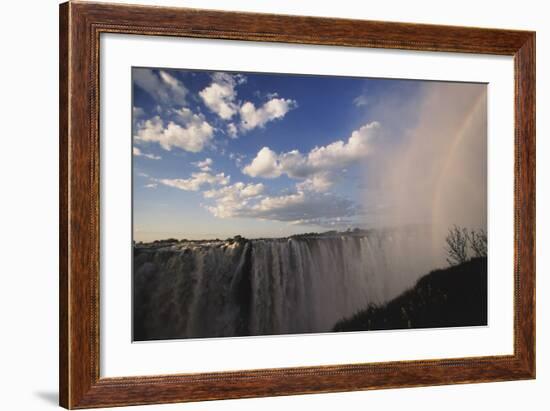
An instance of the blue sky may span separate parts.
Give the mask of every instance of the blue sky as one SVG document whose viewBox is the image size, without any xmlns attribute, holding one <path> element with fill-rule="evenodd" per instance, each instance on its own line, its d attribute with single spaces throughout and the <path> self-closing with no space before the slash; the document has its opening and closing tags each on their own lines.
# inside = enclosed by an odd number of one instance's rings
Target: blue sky
<svg viewBox="0 0 550 411">
<path fill-rule="evenodd" d="M 402 144 L 402 140 L 418 121 L 419 111 L 412 108 L 425 97 L 427 82 L 416 81 L 298 75 L 213 72 L 164 69 L 133 68 L 133 119 L 134 237 L 138 242 L 170 237 L 194 239 L 225 238 L 239 234 L 249 238 L 286 236 L 297 233 L 369 226 L 369 222 L 390 205 L 379 200 L 377 180 L 372 178 L 380 154 Z"/>
</svg>

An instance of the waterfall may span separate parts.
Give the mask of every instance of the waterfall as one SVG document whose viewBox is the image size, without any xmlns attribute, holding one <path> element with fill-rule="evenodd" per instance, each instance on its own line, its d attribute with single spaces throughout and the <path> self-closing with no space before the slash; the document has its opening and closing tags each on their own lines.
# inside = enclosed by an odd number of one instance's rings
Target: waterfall
<svg viewBox="0 0 550 411">
<path fill-rule="evenodd" d="M 388 301 L 413 285 L 418 278 L 435 268 L 436 260 L 425 244 L 430 244 L 429 230 L 369 231 L 367 235 L 338 234 L 327 236 L 303 236 L 280 239 L 263 239 L 228 242 L 186 242 L 160 246 L 134 246 L 134 340 L 140 340 L 305 333 L 330 331 L 337 321 L 354 313 L 370 304 L 378 304 Z"/>
</svg>

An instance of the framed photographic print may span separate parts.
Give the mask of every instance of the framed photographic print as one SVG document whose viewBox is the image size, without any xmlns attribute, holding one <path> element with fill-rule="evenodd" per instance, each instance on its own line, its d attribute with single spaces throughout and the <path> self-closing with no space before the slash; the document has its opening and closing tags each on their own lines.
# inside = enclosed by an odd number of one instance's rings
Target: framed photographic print
<svg viewBox="0 0 550 411">
<path fill-rule="evenodd" d="M 535 36 L 533 32 L 138 6 L 71 2 L 60 5 L 60 404 L 69 409 L 524 379 L 535 378 Z"/>
</svg>

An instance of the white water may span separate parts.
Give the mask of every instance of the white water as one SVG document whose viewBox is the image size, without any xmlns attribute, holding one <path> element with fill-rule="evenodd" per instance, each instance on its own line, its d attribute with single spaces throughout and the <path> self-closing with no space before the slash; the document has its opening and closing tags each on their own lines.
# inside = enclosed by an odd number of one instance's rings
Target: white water
<svg viewBox="0 0 550 411">
<path fill-rule="evenodd" d="M 377 304 L 390 300 L 414 284 L 417 279 L 439 265 L 426 244 L 431 247 L 428 230 L 404 230 L 388 232 L 372 232 L 365 236 L 343 235 L 339 236 L 264 240 L 254 240 L 238 244 L 219 243 L 191 247 L 178 245 L 170 247 L 136 250 L 134 284 L 135 290 L 136 339 L 190 338 L 318 332 L 330 331 L 337 321 L 349 316 L 373 303 Z"/>
</svg>

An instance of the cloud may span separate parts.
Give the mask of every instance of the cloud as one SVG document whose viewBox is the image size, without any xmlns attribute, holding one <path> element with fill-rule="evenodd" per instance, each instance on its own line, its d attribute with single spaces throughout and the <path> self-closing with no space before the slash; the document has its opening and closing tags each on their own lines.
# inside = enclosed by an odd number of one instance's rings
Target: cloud
<svg viewBox="0 0 550 411">
<path fill-rule="evenodd" d="M 252 177 L 275 178 L 284 174 L 292 178 L 305 180 L 299 188 L 303 190 L 308 189 L 315 191 L 324 191 L 332 185 L 332 173 L 363 159 L 371 153 L 374 141 L 379 136 L 381 125 L 377 122 L 371 122 L 354 131 L 346 142 L 339 140 L 328 145 L 314 148 L 306 156 L 297 150 L 278 154 L 267 147 L 263 147 L 252 161 L 242 169 L 243 173 Z"/>
<path fill-rule="evenodd" d="M 282 172 L 279 160 L 279 155 L 267 147 L 263 147 L 249 165 L 245 166 L 242 171 L 249 176 L 254 177 L 274 178 L 280 176 Z"/>
<path fill-rule="evenodd" d="M 132 108 L 134 118 L 139 118 L 143 116 L 144 116 L 145 112 L 144 112 L 143 108 L 137 106 L 133 106 L 133 110 Z"/>
<path fill-rule="evenodd" d="M 246 77 L 239 75 L 232 75 L 227 73 L 219 72 L 212 75 L 212 83 L 208 86 L 199 92 L 199 96 L 207 107 L 213 112 L 219 116 L 222 120 L 229 121 L 235 116 L 240 116 L 240 121 L 238 126 L 233 122 L 227 123 L 227 133 L 232 138 L 237 138 L 238 131 L 245 132 L 249 131 L 258 127 L 263 127 L 269 122 L 274 120 L 283 118 L 287 112 L 296 107 L 297 104 L 295 100 L 279 98 L 277 93 L 268 93 L 269 100 L 258 108 L 250 101 L 245 102 L 241 105 L 237 98 L 236 86 L 246 82 Z"/>
<path fill-rule="evenodd" d="M 193 163 L 193 165 L 197 166 L 201 171 L 206 172 L 211 171 L 211 167 L 209 167 L 213 164 L 213 160 L 211 158 L 207 158 L 204 160 Z"/>
<path fill-rule="evenodd" d="M 314 218 L 295 220 L 290 222 L 291 225 L 309 225 L 320 226 L 325 228 L 337 230 L 341 230 L 353 227 L 357 227 L 358 223 L 353 218 L 345 217 L 335 217 L 327 218 L 321 217 L 323 218 Z"/>
<path fill-rule="evenodd" d="M 238 216 L 242 213 L 246 214 L 246 210 L 249 210 L 251 201 L 260 197 L 264 190 L 264 186 L 262 183 L 254 184 L 246 184 L 242 182 L 236 182 L 238 183 L 217 189 L 208 190 L 203 193 L 204 199 L 215 199 L 215 205 L 205 207 L 215 216 L 221 218 L 226 218 Z"/>
<path fill-rule="evenodd" d="M 151 69 L 139 68 L 135 68 L 133 71 L 133 82 L 142 89 L 154 98 L 157 102 L 165 104 L 182 106 L 186 104 L 186 98 L 188 91 L 181 81 L 176 78 L 165 71 L 161 70 L 157 72 Z"/>
<path fill-rule="evenodd" d="M 227 131 L 228 135 L 232 138 L 237 138 L 238 134 L 238 130 L 236 125 L 233 123 L 229 123 L 227 126 Z"/>
<path fill-rule="evenodd" d="M 237 84 L 241 84 L 246 80 L 244 76 L 232 75 L 220 72 L 212 75 L 213 82 L 206 88 L 199 92 L 200 97 L 206 106 L 224 120 L 230 120 L 238 111 L 238 106 L 235 101 L 237 94 L 235 88 Z"/>
<path fill-rule="evenodd" d="M 214 175 L 207 172 L 198 172 L 196 173 L 192 173 L 190 178 L 186 179 L 159 179 L 155 181 L 164 185 L 187 191 L 198 191 L 202 186 L 207 184 L 212 186 L 215 185 L 227 185 L 231 178 L 223 173 L 221 173 Z"/>
<path fill-rule="evenodd" d="M 206 199 L 214 199 L 214 205 L 205 207 L 217 218 L 232 218 L 236 217 L 247 218 L 254 218 L 304 224 L 317 225 L 322 221 L 326 226 L 329 220 L 344 219 L 357 215 L 359 210 L 356 204 L 349 200 L 329 193 L 322 194 L 309 191 L 300 191 L 290 194 L 275 196 L 263 195 L 264 187 L 261 183 L 257 184 L 245 184 L 241 182 L 220 189 L 205 191 L 203 194 Z"/>
<path fill-rule="evenodd" d="M 297 104 L 295 100 L 280 98 L 272 98 L 257 109 L 252 102 L 245 102 L 240 108 L 241 123 L 240 124 L 241 129 L 246 131 L 251 130 L 257 127 L 263 127 L 267 123 L 274 120 L 282 118 L 293 108 L 297 107 Z"/>
<path fill-rule="evenodd" d="M 213 205 L 206 205 L 205 208 L 218 218 L 256 218 L 295 223 L 315 225 L 334 226 L 331 220 L 343 222 L 360 213 L 360 208 L 352 201 L 330 193 L 321 193 L 314 189 L 305 186 L 309 183 L 314 186 L 323 183 L 312 178 L 312 182 L 307 181 L 301 184 L 297 184 L 295 193 L 279 195 L 269 195 L 265 193 L 265 186 L 261 183 L 247 183 L 239 182 L 221 187 L 217 187 L 203 192 L 203 198 L 213 201 Z"/>
<path fill-rule="evenodd" d="M 137 147 L 133 147 L 133 155 L 135 156 L 139 156 L 154 160 L 159 160 L 163 157 L 156 155 L 152 154 L 144 153 Z"/>
<path fill-rule="evenodd" d="M 296 184 L 296 188 L 300 191 L 307 191 L 324 192 L 328 190 L 332 186 L 333 182 L 331 176 L 327 173 L 319 173 L 301 182 Z"/>
<path fill-rule="evenodd" d="M 365 125 L 357 130 L 353 131 L 347 142 L 340 140 L 325 146 L 314 148 L 308 155 L 307 163 L 314 169 L 332 169 L 336 167 L 340 167 L 345 166 L 363 158 L 371 152 L 373 140 L 379 135 L 380 128 L 380 124 L 376 121 Z"/>
<path fill-rule="evenodd" d="M 153 189 L 157 187 L 159 185 L 156 183 L 148 183 L 150 184 L 146 184 L 144 187 L 146 188 Z"/>
<path fill-rule="evenodd" d="M 281 221 L 290 221 L 318 219 L 339 218 L 352 216 L 357 214 L 358 210 L 355 204 L 351 201 L 329 193 L 322 194 L 303 191 L 298 191 L 297 193 L 287 195 L 263 198 L 257 205 L 253 207 L 253 214 L 257 217 Z"/>
<path fill-rule="evenodd" d="M 240 168 L 241 167 L 243 162 L 246 157 L 245 155 L 238 153 L 231 152 L 230 154 L 229 152 L 229 158 L 235 162 L 236 166 Z"/>
<path fill-rule="evenodd" d="M 213 137 L 214 129 L 204 118 L 204 116 L 192 113 L 188 108 L 182 108 L 178 113 L 178 123 L 170 120 L 167 125 L 158 115 L 148 120 L 140 122 L 137 127 L 136 140 L 147 142 L 158 142 L 162 148 L 168 151 L 175 147 L 194 153 L 202 151 Z"/>
<path fill-rule="evenodd" d="M 369 104 L 369 100 L 366 96 L 362 95 L 360 95 L 353 100 L 353 104 L 357 107 L 361 107 L 365 106 Z"/>
</svg>

